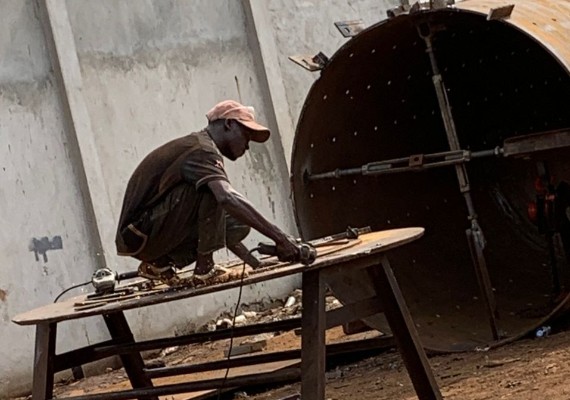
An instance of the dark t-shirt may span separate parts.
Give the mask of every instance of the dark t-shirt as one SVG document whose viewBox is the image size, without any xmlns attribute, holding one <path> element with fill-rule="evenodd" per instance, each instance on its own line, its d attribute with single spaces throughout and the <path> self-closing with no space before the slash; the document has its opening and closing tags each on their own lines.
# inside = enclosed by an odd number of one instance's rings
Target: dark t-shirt
<svg viewBox="0 0 570 400">
<path fill-rule="evenodd" d="M 124 236 L 134 233 L 146 241 L 146 235 L 138 230 L 134 225 L 144 212 L 157 204 L 174 188 L 181 184 L 186 183 L 194 186 L 197 191 L 209 182 L 215 180 L 228 180 L 224 167 L 222 156 L 208 133 L 204 130 L 171 141 L 159 147 L 146 156 L 135 170 L 127 185 L 117 231 L 116 242 L 118 253 L 124 255 L 133 255 L 141 250 L 142 244 L 134 248 Z"/>
</svg>

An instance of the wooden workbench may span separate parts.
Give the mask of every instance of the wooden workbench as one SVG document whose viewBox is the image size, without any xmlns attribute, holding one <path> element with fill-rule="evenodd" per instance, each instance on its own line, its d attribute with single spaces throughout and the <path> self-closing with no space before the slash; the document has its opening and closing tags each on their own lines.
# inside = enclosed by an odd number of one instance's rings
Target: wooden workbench
<svg viewBox="0 0 570 400">
<path fill-rule="evenodd" d="M 273 373 L 227 378 L 225 387 L 236 387 L 242 384 L 282 381 L 301 374 L 301 392 L 303 400 L 323 400 L 325 391 L 325 330 L 331 327 L 379 313 L 384 312 L 420 400 L 442 399 L 409 313 L 388 261 L 387 251 L 422 237 L 424 228 L 405 228 L 365 234 L 332 252 L 319 251 L 319 257 L 312 265 L 290 264 L 264 271 L 257 271 L 244 279 L 242 284 L 247 285 L 302 272 L 302 319 L 301 370 L 287 369 Z M 86 295 L 38 308 L 14 317 L 13 322 L 22 325 L 36 325 L 36 335 L 32 399 L 37 400 L 52 399 L 54 373 L 72 367 L 114 355 L 119 354 L 133 389 L 125 391 L 76 397 L 72 399 L 110 400 L 115 399 L 158 399 L 158 395 L 163 395 L 218 388 L 222 382 L 216 380 L 156 386 L 152 382 L 153 374 L 144 367 L 141 351 L 193 342 L 201 334 L 139 342 L 135 340 L 124 314 L 126 310 L 174 301 L 239 287 L 240 280 L 195 288 L 171 288 L 79 310 L 74 305 L 86 299 Z M 98 344 L 56 355 L 56 329 L 59 322 L 99 315 L 104 318 L 112 339 Z M 329 278 L 365 268 L 376 288 L 376 296 L 354 304 L 346 304 L 338 310 L 325 312 L 325 287 Z M 256 326 L 234 328 L 244 334 L 256 332 Z M 191 371 L 191 367 L 171 368 L 181 373 Z M 244 361 L 238 361 L 239 365 L 246 365 Z"/>
</svg>

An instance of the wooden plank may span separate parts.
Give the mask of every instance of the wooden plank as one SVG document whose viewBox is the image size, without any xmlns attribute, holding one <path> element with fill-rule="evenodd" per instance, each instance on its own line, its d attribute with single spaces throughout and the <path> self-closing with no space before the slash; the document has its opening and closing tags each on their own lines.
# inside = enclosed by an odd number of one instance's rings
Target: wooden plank
<svg viewBox="0 0 570 400">
<path fill-rule="evenodd" d="M 93 394 L 82 396 L 65 397 L 66 399 L 73 400 L 117 400 L 147 397 L 150 395 L 169 395 L 183 393 L 193 391 L 200 391 L 218 388 L 245 387 L 254 386 L 267 383 L 273 383 L 288 382 L 299 379 L 300 375 L 300 368 L 290 367 L 270 372 L 260 373 L 253 375 L 250 374 L 237 376 L 219 377 L 211 379 L 198 381 L 184 381 L 180 383 L 163 385 L 151 388 L 143 388 Z"/>
<path fill-rule="evenodd" d="M 100 358 L 118 354 L 127 353 L 135 351 L 140 352 L 168 347 L 184 345 L 231 338 L 233 336 L 234 338 L 270 332 L 285 331 L 301 326 L 301 318 L 292 318 L 284 320 L 237 327 L 224 329 L 211 332 L 202 332 L 176 337 L 155 339 L 129 344 L 123 344 L 103 345 L 94 349 L 94 353 Z"/>
<path fill-rule="evenodd" d="M 53 360 L 55 356 L 56 336 L 57 328 L 55 323 L 43 323 L 37 325 L 36 330 L 35 352 L 34 361 L 33 383 L 32 394 L 32 399 L 48 399 L 52 397 L 53 393 L 54 373 Z"/>
<path fill-rule="evenodd" d="M 144 372 L 144 362 L 140 353 L 134 351 L 133 353 L 121 354 L 120 357 L 125 370 L 133 388 L 137 389 L 140 388 L 147 389 L 153 387 L 151 379 L 146 376 Z M 104 319 L 111 336 L 114 340 L 126 343 L 134 343 L 134 338 L 126 319 L 122 312 L 104 315 Z M 158 400 L 158 396 L 139 396 L 139 400 Z"/>
<path fill-rule="evenodd" d="M 325 391 L 325 364 L 326 360 L 325 339 L 325 329 L 326 325 L 325 316 L 326 305 L 325 298 L 325 286 L 319 270 L 303 272 L 302 288 L 303 292 L 302 304 L 303 308 L 302 319 L 302 346 L 301 353 L 302 357 L 301 366 L 302 375 L 301 390 L 303 400 L 323 400 Z"/>
<path fill-rule="evenodd" d="M 155 339 L 128 344 L 109 341 L 96 344 L 57 355 L 55 361 L 55 371 L 59 371 L 78 365 L 115 355 L 133 352 L 140 352 L 172 346 L 178 346 L 215 340 L 227 339 L 233 335 L 234 338 L 267 332 L 290 330 L 301 326 L 301 318 L 292 318 L 285 320 L 239 327 L 208 332 L 195 333 L 181 336 Z M 352 304 L 348 304 L 338 309 L 332 310 L 326 313 L 326 325 L 327 329 L 340 325 L 348 321 L 352 321 L 372 315 L 381 311 L 378 298 L 374 297 Z"/>
<path fill-rule="evenodd" d="M 143 296 L 109 304 L 99 307 L 78 311 L 74 310 L 73 304 L 77 302 L 87 300 L 85 295 L 74 298 L 58 303 L 51 304 L 20 314 L 13 318 L 13 322 L 22 325 L 30 325 L 42 322 L 53 322 L 74 319 L 137 308 L 171 301 L 188 298 L 239 287 L 241 283 L 240 279 L 224 283 L 193 288 L 168 288 L 151 296 Z M 273 270 L 251 274 L 243 280 L 243 285 L 248 285 L 312 270 L 327 269 L 342 263 L 344 268 L 352 268 L 352 264 L 366 264 L 366 260 L 373 254 L 379 254 L 414 240 L 422 236 L 424 232 L 424 228 L 403 228 L 360 235 L 358 245 L 320 257 L 310 266 L 294 263 Z"/>
<path fill-rule="evenodd" d="M 56 355 L 54 361 L 54 371 L 57 372 L 86 364 L 90 362 L 98 360 L 105 357 L 98 357 L 96 350 L 99 347 L 111 346 L 117 344 L 112 340 L 97 343 Z M 108 354 L 110 356 L 116 354 Z"/>
<path fill-rule="evenodd" d="M 176 376 L 223 369 L 230 367 L 232 371 L 237 368 L 254 365 L 264 365 L 284 361 L 291 361 L 300 362 L 301 358 L 301 349 L 294 349 L 276 352 L 270 352 L 240 357 L 236 357 L 229 359 L 219 360 L 198 364 L 185 364 L 158 368 L 146 369 L 146 375 L 153 379 L 172 376 Z M 392 336 L 383 336 L 365 339 L 345 341 L 345 342 L 326 344 L 326 355 L 327 359 L 332 358 L 346 354 L 353 354 L 359 352 L 370 352 L 371 350 L 388 349 L 394 347 L 395 343 Z"/>
</svg>

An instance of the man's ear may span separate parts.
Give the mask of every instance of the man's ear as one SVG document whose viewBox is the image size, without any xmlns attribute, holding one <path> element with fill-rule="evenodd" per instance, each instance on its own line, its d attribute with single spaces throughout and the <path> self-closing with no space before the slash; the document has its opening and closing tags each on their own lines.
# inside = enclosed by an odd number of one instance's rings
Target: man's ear
<svg viewBox="0 0 570 400">
<path fill-rule="evenodd" d="M 224 123 L 225 130 L 229 131 L 232 130 L 232 126 L 234 121 L 231 119 L 226 119 L 225 118 Z"/>
</svg>

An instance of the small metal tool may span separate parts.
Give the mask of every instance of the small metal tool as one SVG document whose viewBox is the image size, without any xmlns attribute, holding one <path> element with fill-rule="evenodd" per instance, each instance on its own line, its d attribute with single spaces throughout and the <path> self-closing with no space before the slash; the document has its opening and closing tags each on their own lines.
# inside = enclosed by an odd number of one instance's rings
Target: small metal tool
<svg viewBox="0 0 570 400">
<path fill-rule="evenodd" d="M 298 246 L 298 253 L 294 261 L 300 262 L 305 265 L 309 265 L 313 263 L 317 256 L 317 252 L 314 246 L 308 243 L 299 242 Z M 277 255 L 276 245 L 265 243 L 259 243 L 257 248 L 259 253 L 261 254 L 273 256 Z"/>
</svg>

